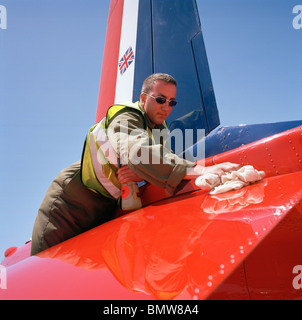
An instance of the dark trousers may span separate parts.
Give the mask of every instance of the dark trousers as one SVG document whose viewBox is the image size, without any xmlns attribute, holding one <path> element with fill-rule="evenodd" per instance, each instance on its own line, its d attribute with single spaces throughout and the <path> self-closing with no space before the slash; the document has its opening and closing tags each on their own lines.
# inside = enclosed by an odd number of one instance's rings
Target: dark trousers
<svg viewBox="0 0 302 320">
<path fill-rule="evenodd" d="M 31 254 L 33 255 L 97 226 L 110 220 L 112 217 L 117 207 L 117 201 L 108 198 L 85 187 L 82 183 L 80 175 L 80 168 L 81 164 L 79 160 L 78 162 L 61 171 L 51 184 L 40 206 L 33 228 L 31 248 Z"/>
</svg>

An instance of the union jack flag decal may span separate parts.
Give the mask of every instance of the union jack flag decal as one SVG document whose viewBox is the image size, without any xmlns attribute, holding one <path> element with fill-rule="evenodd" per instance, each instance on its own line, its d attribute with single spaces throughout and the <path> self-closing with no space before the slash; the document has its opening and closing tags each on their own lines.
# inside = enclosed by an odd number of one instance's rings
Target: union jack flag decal
<svg viewBox="0 0 302 320">
<path fill-rule="evenodd" d="M 119 62 L 119 69 L 122 76 L 128 68 L 135 59 L 135 57 L 131 46 L 130 46 Z"/>
</svg>

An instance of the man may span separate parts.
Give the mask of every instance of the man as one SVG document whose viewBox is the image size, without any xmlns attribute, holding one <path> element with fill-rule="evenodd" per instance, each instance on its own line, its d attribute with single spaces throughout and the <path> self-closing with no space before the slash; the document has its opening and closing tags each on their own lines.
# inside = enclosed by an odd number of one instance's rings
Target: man
<svg viewBox="0 0 302 320">
<path fill-rule="evenodd" d="M 31 254 L 35 254 L 52 246 L 79 234 L 111 219 L 118 205 L 121 184 L 128 182 L 145 180 L 165 189 L 173 195 L 182 179 L 192 179 L 209 172 L 220 175 L 224 173 L 238 169 L 240 165 L 227 163 L 207 167 L 203 167 L 174 155 L 163 143 L 156 142 L 154 138 L 154 129 L 166 130 L 165 121 L 176 104 L 176 92 L 177 84 L 174 78 L 166 74 L 153 74 L 144 81 L 139 102 L 135 104 L 115 105 L 109 108 L 106 118 L 89 130 L 83 153 L 82 160 L 61 171 L 50 186 L 40 206 L 33 230 Z M 123 166 L 118 168 L 116 157 L 120 157 Z"/>
</svg>

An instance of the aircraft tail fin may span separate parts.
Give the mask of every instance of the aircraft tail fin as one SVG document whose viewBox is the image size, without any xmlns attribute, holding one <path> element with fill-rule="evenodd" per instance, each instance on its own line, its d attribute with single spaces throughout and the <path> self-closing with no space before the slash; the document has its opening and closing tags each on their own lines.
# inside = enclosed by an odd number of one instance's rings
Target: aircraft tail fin
<svg viewBox="0 0 302 320">
<path fill-rule="evenodd" d="M 170 130 L 175 128 L 186 129 L 205 129 L 206 134 L 210 132 L 220 124 L 210 72 L 203 39 L 196 0 L 167 0 L 163 1 L 149 0 L 112 0 L 110 7 L 99 94 L 96 123 L 104 117 L 109 106 L 115 103 L 121 103 L 127 101 L 138 101 L 142 84 L 145 78 L 151 74 L 159 72 L 171 74 L 178 81 L 178 91 L 177 96 L 178 104 L 167 120 Z"/>
</svg>

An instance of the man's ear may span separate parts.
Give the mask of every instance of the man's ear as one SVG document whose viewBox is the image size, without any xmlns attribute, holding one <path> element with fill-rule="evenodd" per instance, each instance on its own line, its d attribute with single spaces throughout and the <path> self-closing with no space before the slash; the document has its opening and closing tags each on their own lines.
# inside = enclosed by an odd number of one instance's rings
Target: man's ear
<svg viewBox="0 0 302 320">
<path fill-rule="evenodd" d="M 143 108 L 144 108 L 146 98 L 146 94 L 145 93 L 141 93 L 140 98 L 140 103 Z"/>
</svg>

